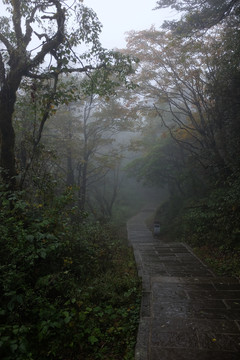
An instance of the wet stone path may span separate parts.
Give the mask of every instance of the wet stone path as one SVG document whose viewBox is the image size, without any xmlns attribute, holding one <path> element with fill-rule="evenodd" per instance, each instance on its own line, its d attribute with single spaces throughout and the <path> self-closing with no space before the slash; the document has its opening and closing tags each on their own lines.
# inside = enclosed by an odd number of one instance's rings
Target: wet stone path
<svg viewBox="0 0 240 360">
<path fill-rule="evenodd" d="M 128 222 L 128 238 L 133 248 L 139 275 L 142 279 L 142 299 L 140 321 L 135 356 L 135 360 L 240 360 L 240 284 L 237 279 L 220 277 L 215 276 L 193 253 L 185 244 L 165 242 L 155 238 L 145 225 L 145 220 L 153 210 L 147 208 Z"/>
</svg>

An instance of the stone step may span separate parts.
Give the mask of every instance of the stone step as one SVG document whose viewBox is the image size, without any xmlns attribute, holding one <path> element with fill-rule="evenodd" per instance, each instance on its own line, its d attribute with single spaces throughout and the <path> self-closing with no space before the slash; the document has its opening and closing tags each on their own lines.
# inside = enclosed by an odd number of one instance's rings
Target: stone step
<svg viewBox="0 0 240 360">
<path fill-rule="evenodd" d="M 133 248 L 139 275 L 142 279 L 142 298 L 140 319 L 135 356 L 135 360 L 209 360 L 231 360 L 240 359 L 240 283 L 236 278 L 220 277 L 216 276 L 203 262 L 194 255 L 190 247 L 182 243 L 167 243 L 154 237 L 146 226 L 144 221 L 151 211 L 143 211 L 128 222 L 128 239 Z"/>
</svg>

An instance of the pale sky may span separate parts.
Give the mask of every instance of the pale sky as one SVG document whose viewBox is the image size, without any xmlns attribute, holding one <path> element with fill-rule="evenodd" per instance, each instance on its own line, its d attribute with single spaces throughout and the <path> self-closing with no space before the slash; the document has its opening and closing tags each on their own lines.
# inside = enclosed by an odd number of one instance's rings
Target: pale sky
<svg viewBox="0 0 240 360">
<path fill-rule="evenodd" d="M 126 45 L 125 39 L 126 35 L 125 33 L 132 30 L 142 30 L 149 29 L 153 25 L 157 28 L 159 28 L 164 20 L 172 20 L 177 16 L 177 12 L 171 9 L 152 10 L 156 5 L 157 0 L 83 0 L 83 3 L 94 10 L 103 26 L 101 37 L 102 46 L 109 49 L 114 48 L 124 48 Z M 4 9 L 2 0 L 0 0 L 0 16 L 4 14 L 3 9 Z"/>
<path fill-rule="evenodd" d="M 176 11 L 170 9 L 152 10 L 156 5 L 157 0 L 84 0 L 84 4 L 92 8 L 96 13 L 103 26 L 102 35 L 101 37 L 102 45 L 107 48 L 122 48 L 126 46 L 125 39 L 126 35 L 125 32 L 132 30 L 142 30 L 149 29 L 153 24 L 157 28 L 159 28 L 164 20 L 172 20 L 176 15 Z"/>
</svg>

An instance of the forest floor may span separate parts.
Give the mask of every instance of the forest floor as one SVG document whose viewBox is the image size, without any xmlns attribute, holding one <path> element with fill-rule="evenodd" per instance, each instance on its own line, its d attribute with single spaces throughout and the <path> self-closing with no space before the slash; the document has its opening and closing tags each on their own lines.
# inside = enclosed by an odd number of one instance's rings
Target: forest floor
<svg viewBox="0 0 240 360">
<path fill-rule="evenodd" d="M 186 244 L 168 241 L 160 238 L 155 238 L 145 224 L 145 220 L 155 210 L 147 208 L 128 221 L 128 239 L 133 248 L 139 275 L 142 279 L 142 298 L 140 318 L 135 356 L 135 360 L 186 360 L 190 359 L 201 360 L 215 359 L 222 360 L 238 360 L 240 355 L 240 282 L 234 278 L 216 276 L 192 251 Z"/>
</svg>

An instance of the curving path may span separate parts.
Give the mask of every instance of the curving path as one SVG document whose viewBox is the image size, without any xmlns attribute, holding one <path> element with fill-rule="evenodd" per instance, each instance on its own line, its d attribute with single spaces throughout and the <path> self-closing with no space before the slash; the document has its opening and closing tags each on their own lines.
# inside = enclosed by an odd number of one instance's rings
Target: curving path
<svg viewBox="0 0 240 360">
<path fill-rule="evenodd" d="M 231 278 L 217 277 L 192 253 L 190 248 L 182 243 L 170 243 L 154 238 L 145 225 L 145 220 L 155 209 L 145 209 L 130 220 L 127 225 L 129 241 L 133 248 L 139 275 L 142 279 L 142 299 L 140 321 L 135 356 L 135 360 L 240 360 L 240 284 L 238 280 Z"/>
</svg>

